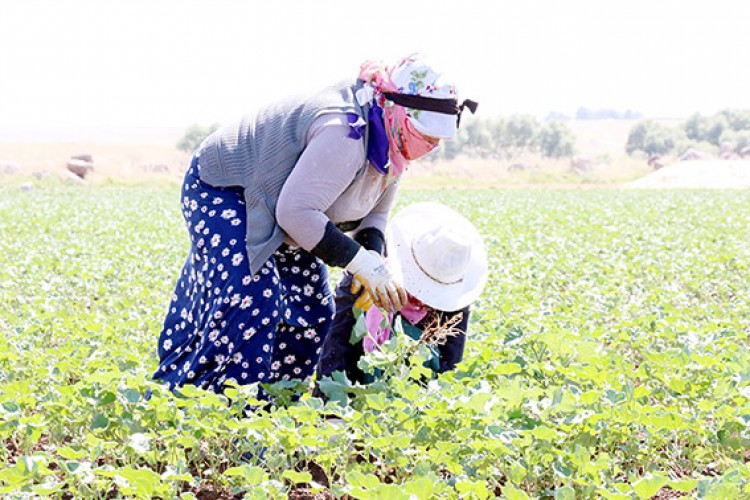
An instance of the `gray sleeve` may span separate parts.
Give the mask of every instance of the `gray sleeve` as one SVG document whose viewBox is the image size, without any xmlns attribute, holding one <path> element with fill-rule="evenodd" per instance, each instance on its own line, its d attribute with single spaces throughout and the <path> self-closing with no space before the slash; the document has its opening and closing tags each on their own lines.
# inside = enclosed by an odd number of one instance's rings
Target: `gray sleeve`
<svg viewBox="0 0 750 500">
<path fill-rule="evenodd" d="M 322 240 L 329 220 L 324 213 L 350 184 L 364 161 L 365 154 L 362 140 L 348 137 L 350 129 L 347 125 L 332 125 L 321 127 L 314 133 L 291 174 L 282 187 L 276 209 L 276 218 L 281 228 L 303 249 L 310 251 Z"/>
<path fill-rule="evenodd" d="M 395 200 L 398 187 L 398 180 L 396 182 L 388 186 L 378 202 L 371 212 L 363 219 L 358 228 L 360 230 L 368 228 L 374 228 L 379 230 L 384 233 L 387 223 L 390 210 Z"/>
</svg>

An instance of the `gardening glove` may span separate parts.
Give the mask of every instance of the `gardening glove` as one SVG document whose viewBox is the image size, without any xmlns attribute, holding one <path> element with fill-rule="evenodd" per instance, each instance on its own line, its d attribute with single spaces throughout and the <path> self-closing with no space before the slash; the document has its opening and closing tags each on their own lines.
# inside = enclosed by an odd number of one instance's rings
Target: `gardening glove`
<svg viewBox="0 0 750 500">
<path fill-rule="evenodd" d="M 398 311 L 408 300 L 406 292 L 400 284 L 394 281 L 382 257 L 374 251 L 370 251 L 360 248 L 355 256 L 349 263 L 346 268 L 365 288 L 372 298 L 374 305 L 381 307 L 389 311 Z"/>
<path fill-rule="evenodd" d="M 357 277 L 353 277 L 350 290 L 353 295 L 357 296 L 353 306 L 363 311 L 369 310 L 374 304 L 373 298 L 367 290 L 363 286 Z"/>
</svg>

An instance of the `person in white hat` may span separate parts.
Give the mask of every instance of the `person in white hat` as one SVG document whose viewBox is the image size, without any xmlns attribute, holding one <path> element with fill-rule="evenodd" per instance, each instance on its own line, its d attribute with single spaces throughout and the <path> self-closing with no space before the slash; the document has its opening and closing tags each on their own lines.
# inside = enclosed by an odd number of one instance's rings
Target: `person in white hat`
<svg viewBox="0 0 750 500">
<path fill-rule="evenodd" d="M 197 148 L 185 173 L 180 202 L 190 238 L 190 250 L 174 289 L 158 340 L 159 365 L 152 377 L 174 388 L 189 384 L 221 393 L 227 384 L 267 383 L 287 379 L 305 380 L 311 376 L 334 314 L 333 294 L 328 283 L 328 266 L 343 268 L 356 277 L 379 306 L 399 310 L 407 298 L 405 290 L 387 268 L 380 253 L 390 209 L 407 162 L 423 157 L 443 140 L 455 136 L 464 106 L 474 113 L 477 104 L 470 100 L 458 101 L 456 87 L 421 56 L 411 54 L 391 66 L 368 61 L 351 77 L 312 93 L 294 96 L 267 104 L 214 132 Z"/>
<path fill-rule="evenodd" d="M 470 221 L 449 207 L 433 201 L 411 204 L 396 214 L 390 222 L 387 243 L 389 270 L 404 284 L 409 300 L 399 312 L 390 312 L 391 323 L 400 314 L 404 332 L 417 340 L 430 324 L 451 324 L 454 334 L 435 346 L 429 365 L 438 374 L 452 369 L 462 360 L 471 306 L 481 294 L 487 280 L 487 257 L 482 237 Z M 316 370 L 318 379 L 330 376 L 337 371 L 343 371 L 352 382 L 366 383 L 368 379 L 357 365 L 360 357 L 388 338 L 390 331 L 379 328 L 382 314 L 369 297 L 349 274 L 345 274 L 336 290 L 336 313 L 330 334 L 325 338 Z M 366 318 L 369 334 L 363 341 L 352 344 L 350 340 L 355 321 L 354 308 L 367 309 Z M 314 394 L 323 396 L 317 387 Z"/>
</svg>

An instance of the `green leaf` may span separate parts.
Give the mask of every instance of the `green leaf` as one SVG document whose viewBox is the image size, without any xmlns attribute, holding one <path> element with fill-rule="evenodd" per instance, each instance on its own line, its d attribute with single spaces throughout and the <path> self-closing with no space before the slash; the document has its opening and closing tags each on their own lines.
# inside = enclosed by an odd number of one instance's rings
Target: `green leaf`
<svg viewBox="0 0 750 500">
<path fill-rule="evenodd" d="M 353 487 L 360 488 L 366 491 L 376 489 L 380 484 L 380 482 L 376 476 L 372 474 L 366 474 L 356 471 L 350 471 L 346 476 L 348 484 Z"/>
<path fill-rule="evenodd" d="M 540 425 L 531 430 L 530 433 L 535 437 L 540 440 L 549 441 L 554 441 L 559 437 L 557 431 L 545 425 Z"/>
<path fill-rule="evenodd" d="M 502 375 L 510 375 L 522 372 L 521 366 L 516 363 L 499 363 L 492 367 L 491 370 L 493 374 Z"/>
<path fill-rule="evenodd" d="M 554 496 L 555 500 L 575 500 L 576 496 L 575 491 L 572 487 L 566 486 L 555 490 L 555 494 Z"/>
<path fill-rule="evenodd" d="M 475 393 L 470 396 L 468 401 L 463 406 L 468 409 L 472 410 L 476 413 L 483 413 L 485 410 L 485 406 L 492 398 L 492 393 Z"/>
<path fill-rule="evenodd" d="M 368 394 L 365 396 L 365 400 L 369 408 L 380 411 L 386 409 L 388 405 L 385 394 L 381 393 L 377 393 L 373 394 Z"/>
<path fill-rule="evenodd" d="M 228 468 L 222 475 L 227 476 L 231 477 L 235 476 L 244 478 L 249 485 L 258 485 L 267 479 L 267 474 L 265 470 L 257 466 L 244 465 Z"/>
<path fill-rule="evenodd" d="M 344 373 L 340 371 L 336 371 L 329 377 L 325 377 L 318 381 L 318 388 L 332 401 L 337 402 L 343 406 L 348 405 L 348 398 L 349 390 L 352 386 Z"/>
<path fill-rule="evenodd" d="M 668 479 L 666 477 L 659 475 L 648 475 L 633 484 L 633 489 L 640 499 L 649 499 L 656 494 L 662 487 L 668 483 Z"/>
<path fill-rule="evenodd" d="M 127 480 L 127 486 L 122 487 L 124 493 L 131 493 L 148 497 L 154 497 L 161 484 L 161 478 L 159 474 L 149 469 L 144 468 L 136 469 L 130 467 L 126 467 L 115 472 L 117 475 Z"/>
<path fill-rule="evenodd" d="M 2 403 L 2 407 L 8 412 L 13 413 L 19 412 L 20 408 L 16 403 L 10 401 L 6 401 Z"/>
<path fill-rule="evenodd" d="M 632 496 L 627 494 L 621 493 L 617 493 L 613 492 L 603 489 L 599 489 L 597 492 L 604 498 L 608 500 L 632 500 Z"/>
<path fill-rule="evenodd" d="M 460 493 L 468 495 L 470 494 L 479 499 L 485 499 L 490 497 L 490 493 L 484 481 L 474 481 L 466 479 L 456 482 L 456 490 Z M 505 493 L 505 488 L 503 488 L 503 493 Z"/>
<path fill-rule="evenodd" d="M 365 313 L 359 309 L 353 308 L 353 313 L 356 319 L 355 324 L 352 330 L 349 342 L 353 345 L 361 341 L 368 333 L 365 320 Z"/>
<path fill-rule="evenodd" d="M 83 458 L 87 455 L 86 451 L 82 450 L 76 450 L 68 446 L 64 446 L 57 449 L 56 452 L 59 456 L 66 459 L 70 459 L 74 460 Z"/>
<path fill-rule="evenodd" d="M 104 429 L 108 427 L 109 423 L 109 419 L 103 414 L 100 413 L 95 415 L 91 425 L 91 430 Z"/>
<path fill-rule="evenodd" d="M 523 491 L 511 485 L 507 485 L 502 488 L 502 494 L 509 500 L 530 500 L 530 497 Z"/>
<path fill-rule="evenodd" d="M 141 394 L 140 391 L 134 389 L 128 388 L 121 392 L 127 402 L 133 404 L 139 402 L 141 398 Z"/>
<path fill-rule="evenodd" d="M 677 491 L 688 493 L 694 490 L 698 485 L 699 481 L 692 479 L 684 479 L 680 480 L 672 480 L 668 483 L 671 488 Z"/>
<path fill-rule="evenodd" d="M 109 391 L 105 391 L 105 392 L 99 395 L 96 399 L 97 405 L 102 406 L 107 405 L 113 403 L 117 399 L 115 394 Z"/>
<path fill-rule="evenodd" d="M 44 495 L 48 496 L 61 490 L 68 484 L 63 481 L 61 482 L 42 483 L 32 486 L 32 491 L 40 495 Z"/>
<path fill-rule="evenodd" d="M 287 470 L 283 472 L 281 477 L 284 479 L 288 479 L 291 483 L 296 484 L 310 483 L 312 480 L 312 476 L 309 472 L 301 471 Z"/>
<path fill-rule="evenodd" d="M 414 481 L 411 481 L 401 485 L 403 492 L 409 495 L 410 498 L 415 498 L 421 500 L 428 500 L 432 499 L 435 491 L 435 480 L 426 477 L 422 477 Z"/>
</svg>

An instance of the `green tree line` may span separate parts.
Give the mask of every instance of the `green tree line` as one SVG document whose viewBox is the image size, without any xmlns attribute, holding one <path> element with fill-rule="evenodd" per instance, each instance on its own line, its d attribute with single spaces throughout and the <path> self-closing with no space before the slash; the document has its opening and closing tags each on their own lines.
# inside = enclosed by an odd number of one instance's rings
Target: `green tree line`
<svg viewBox="0 0 750 500">
<path fill-rule="evenodd" d="M 738 153 L 750 145 L 750 110 L 724 110 L 713 115 L 705 116 L 698 113 L 693 114 L 683 123 L 678 126 L 669 126 L 650 120 L 645 120 L 637 123 L 630 131 L 626 146 L 626 152 L 631 155 L 640 152 L 650 155 L 683 154 L 690 149 L 694 149 L 711 152 L 721 149 Z"/>
<path fill-rule="evenodd" d="M 542 122 L 529 115 L 514 115 L 509 117 L 472 118 L 460 127 L 457 136 L 454 140 L 442 142 L 440 148 L 430 155 L 430 159 L 452 159 L 460 155 L 484 158 L 509 159 L 529 154 L 537 154 L 550 158 L 570 157 L 575 153 L 575 136 L 563 121 Z"/>
</svg>

